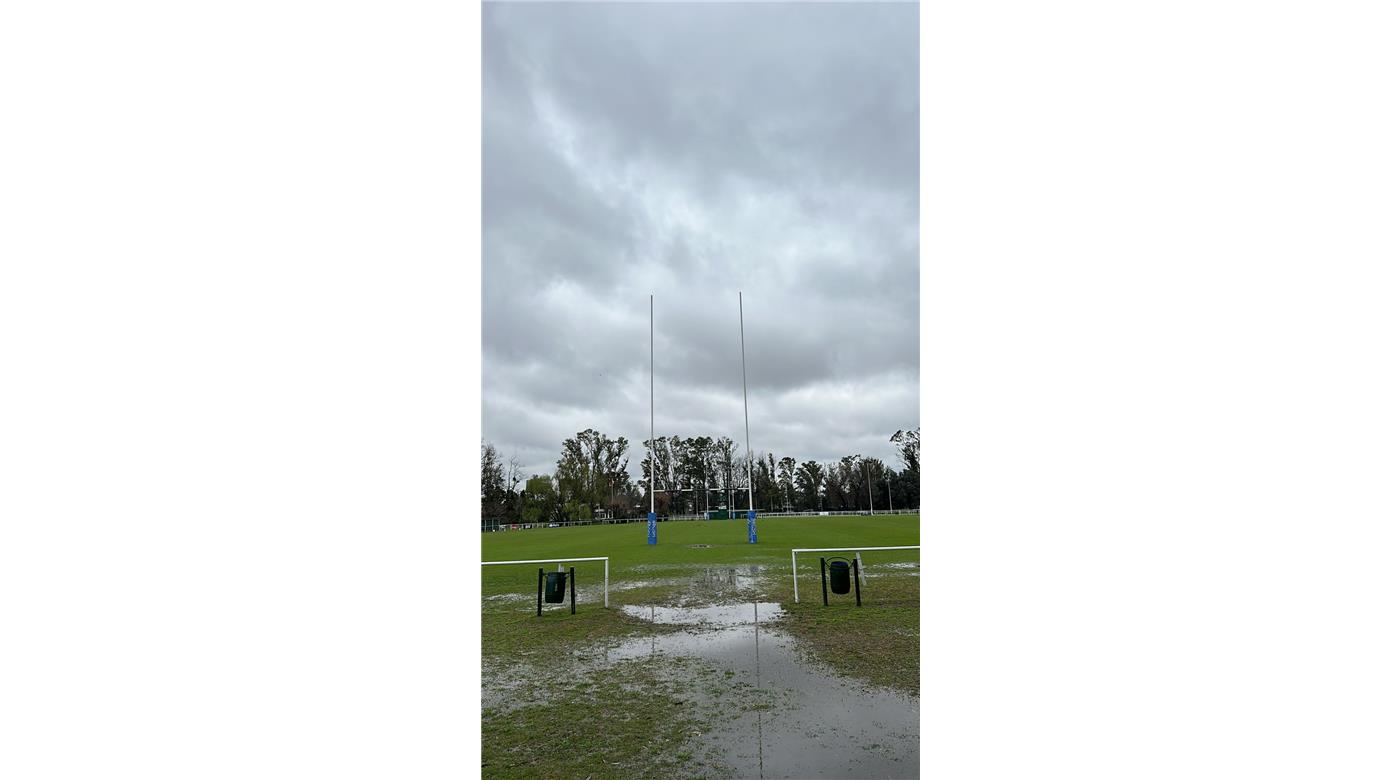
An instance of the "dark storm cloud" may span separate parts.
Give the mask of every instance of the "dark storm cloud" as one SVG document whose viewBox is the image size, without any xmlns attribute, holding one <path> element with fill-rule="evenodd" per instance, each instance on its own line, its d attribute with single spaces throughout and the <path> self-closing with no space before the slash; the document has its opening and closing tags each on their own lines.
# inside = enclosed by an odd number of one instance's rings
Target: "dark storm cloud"
<svg viewBox="0 0 1400 780">
<path fill-rule="evenodd" d="M 895 461 L 889 434 L 918 424 L 918 171 L 917 7 L 911 4 L 485 4 L 483 28 L 483 436 L 534 474 L 551 472 L 563 439 L 588 426 L 629 439 L 634 474 L 648 426 L 648 293 L 656 293 L 656 434 L 744 437 L 736 291 L 743 289 L 752 439 L 755 450 L 824 461 L 857 451 Z"/>
</svg>

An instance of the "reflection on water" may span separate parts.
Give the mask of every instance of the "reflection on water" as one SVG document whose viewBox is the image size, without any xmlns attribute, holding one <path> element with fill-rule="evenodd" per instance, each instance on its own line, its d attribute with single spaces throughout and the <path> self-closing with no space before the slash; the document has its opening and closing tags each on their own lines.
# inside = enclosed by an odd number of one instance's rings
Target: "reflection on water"
<svg viewBox="0 0 1400 780">
<path fill-rule="evenodd" d="M 655 623 L 674 625 L 697 625 L 728 626 L 745 625 L 752 627 L 755 621 L 755 603 L 742 603 L 727 605 L 715 605 L 703 607 L 675 607 L 627 605 L 620 608 L 625 614 Z M 782 614 L 781 607 L 777 603 L 761 603 L 757 605 L 759 621 L 767 621 Z"/>
<path fill-rule="evenodd" d="M 777 694 L 781 704 L 777 710 L 736 713 L 700 739 L 719 751 L 730 768 L 741 778 L 914 778 L 918 776 L 918 699 L 890 689 L 878 688 L 835 675 L 829 668 L 805 660 L 792 637 L 769 624 L 783 612 L 777 603 L 752 603 L 691 608 L 628 606 L 621 608 L 629 615 L 654 622 L 688 627 L 676 633 L 644 637 L 608 646 L 599 660 L 609 663 L 642 657 L 664 665 L 669 658 L 686 657 L 702 659 L 735 673 L 733 679 Z M 692 695 L 701 705 L 717 699 L 699 690 Z"/>
</svg>

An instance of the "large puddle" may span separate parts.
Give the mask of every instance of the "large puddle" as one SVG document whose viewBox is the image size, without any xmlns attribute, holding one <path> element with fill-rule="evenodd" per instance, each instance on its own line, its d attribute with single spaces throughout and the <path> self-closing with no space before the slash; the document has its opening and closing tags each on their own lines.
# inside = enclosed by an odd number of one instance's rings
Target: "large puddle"
<svg viewBox="0 0 1400 780">
<path fill-rule="evenodd" d="M 701 738 L 739 778 L 914 778 L 918 776 L 918 699 L 889 689 L 877 688 L 835 675 L 831 670 L 802 659 L 794 639 L 771 624 L 783 611 L 778 603 L 750 603 L 693 608 L 626 606 L 621 609 L 635 618 L 686 627 L 676 633 L 640 638 L 607 647 L 600 658 L 604 663 L 641 658 L 661 665 L 676 657 L 698 658 L 735 673 L 733 678 L 774 694 L 779 705 L 774 709 L 739 712 L 715 725 L 715 730 Z M 713 703 L 716 699 L 699 690 L 693 694 L 697 704 Z"/>
<path fill-rule="evenodd" d="M 666 567 L 671 572 L 690 570 L 688 574 L 644 580 L 636 579 L 613 580 L 609 585 L 609 596 L 630 590 L 661 585 L 672 587 L 677 594 L 693 597 L 697 594 L 704 600 L 730 600 L 744 597 L 743 591 L 757 587 L 765 567 L 757 565 L 731 566 L 718 566 L 702 565 L 689 567 Z M 601 603 L 603 599 L 603 583 L 595 577 L 580 578 L 575 587 L 579 605 Z M 503 593 L 483 596 L 484 603 L 514 605 L 520 603 L 534 603 L 537 594 L 532 591 Z M 654 566 L 636 566 L 633 570 L 656 570 Z"/>
<path fill-rule="evenodd" d="M 693 608 L 629 605 L 621 607 L 622 611 L 630 616 L 656 623 L 676 625 L 731 626 L 746 625 L 752 627 L 757 616 L 758 620 L 769 620 L 781 614 L 781 608 L 776 604 L 741 603 L 730 605 L 719 605 Z"/>
<path fill-rule="evenodd" d="M 765 567 L 754 565 L 738 567 L 705 567 L 699 581 L 711 589 L 727 589 L 742 590 L 756 587 Z"/>
</svg>

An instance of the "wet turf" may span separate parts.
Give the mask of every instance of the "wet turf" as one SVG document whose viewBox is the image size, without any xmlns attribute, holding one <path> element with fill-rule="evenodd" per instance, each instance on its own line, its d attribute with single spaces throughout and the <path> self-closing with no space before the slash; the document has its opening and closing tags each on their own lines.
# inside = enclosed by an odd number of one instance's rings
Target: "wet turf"
<svg viewBox="0 0 1400 780">
<path fill-rule="evenodd" d="M 917 775 L 917 556 L 914 551 L 867 554 L 866 606 L 856 609 L 849 596 L 823 609 L 815 558 L 801 557 L 803 603 L 793 605 L 788 551 L 793 547 L 918 544 L 916 517 L 760 519 L 760 545 L 744 544 L 742 520 L 661 524 L 662 546 L 646 546 L 644 525 L 501 532 L 484 536 L 485 560 L 612 555 L 612 609 L 602 609 L 601 568 L 579 563 L 579 614 L 556 607 L 534 616 L 535 567 L 483 567 L 483 768 L 485 777 L 758 777 L 760 745 L 766 777 L 878 776 L 909 777 Z M 761 601 L 758 630 L 754 626 L 754 601 Z"/>
<path fill-rule="evenodd" d="M 746 708 L 716 722 L 699 742 L 713 749 L 716 766 L 737 777 L 783 778 L 916 777 L 918 764 L 918 698 L 842 677 L 827 665 L 811 661 L 794 638 L 782 629 L 781 608 L 773 603 L 751 603 L 692 609 L 656 609 L 656 620 L 686 627 L 682 632 L 632 640 L 606 650 L 605 657 L 613 662 L 642 658 L 660 666 L 691 657 L 724 671 L 728 686 L 686 691 L 687 697 L 705 706 L 722 702 L 730 687 L 749 684 L 773 698 L 771 706 Z"/>
<path fill-rule="evenodd" d="M 905 515 L 849 516 L 758 518 L 758 544 L 748 545 L 745 520 L 659 522 L 658 528 L 659 545 L 647 545 L 645 523 L 482 533 L 483 561 L 609 556 L 612 578 L 620 581 L 645 573 L 648 577 L 663 576 L 666 569 L 688 574 L 693 565 L 737 566 L 752 564 L 788 568 L 792 548 L 810 547 L 918 545 L 918 516 Z M 534 591 L 536 569 L 526 566 L 482 567 L 484 593 L 489 594 L 508 591 Z M 580 582 L 602 583 L 602 564 L 596 563 L 574 563 Z"/>
<path fill-rule="evenodd" d="M 874 564 L 869 569 L 869 586 L 863 586 L 863 606 L 855 607 L 853 595 L 829 596 L 830 607 L 821 605 L 820 586 L 801 589 L 802 602 L 792 604 L 790 589 L 783 628 L 802 640 L 804 651 L 836 668 L 840 673 L 879 685 L 894 687 L 915 696 L 919 693 L 919 580 L 916 569 L 887 569 Z"/>
</svg>

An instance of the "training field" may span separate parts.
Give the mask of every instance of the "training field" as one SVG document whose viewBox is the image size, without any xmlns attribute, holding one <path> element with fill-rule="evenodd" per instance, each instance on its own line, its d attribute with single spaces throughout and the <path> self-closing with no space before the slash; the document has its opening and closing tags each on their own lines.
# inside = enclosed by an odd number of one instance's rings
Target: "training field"
<svg viewBox="0 0 1400 780">
<path fill-rule="evenodd" d="M 911 515 L 758 518 L 758 544 L 747 544 L 746 520 L 659 522 L 657 546 L 646 544 L 646 523 L 493 532 L 482 535 L 484 561 L 609 556 L 611 606 L 603 608 L 603 562 L 570 563 L 577 575 L 577 614 L 570 614 L 568 598 L 536 615 L 537 572 L 556 565 L 483 566 L 483 776 L 488 778 L 859 777 L 918 777 L 918 550 L 862 551 L 861 607 L 856 607 L 853 592 L 822 602 L 819 555 L 851 557 L 849 553 L 798 554 L 800 603 L 793 603 L 791 549 L 919 545 L 918 517 Z"/>
</svg>

